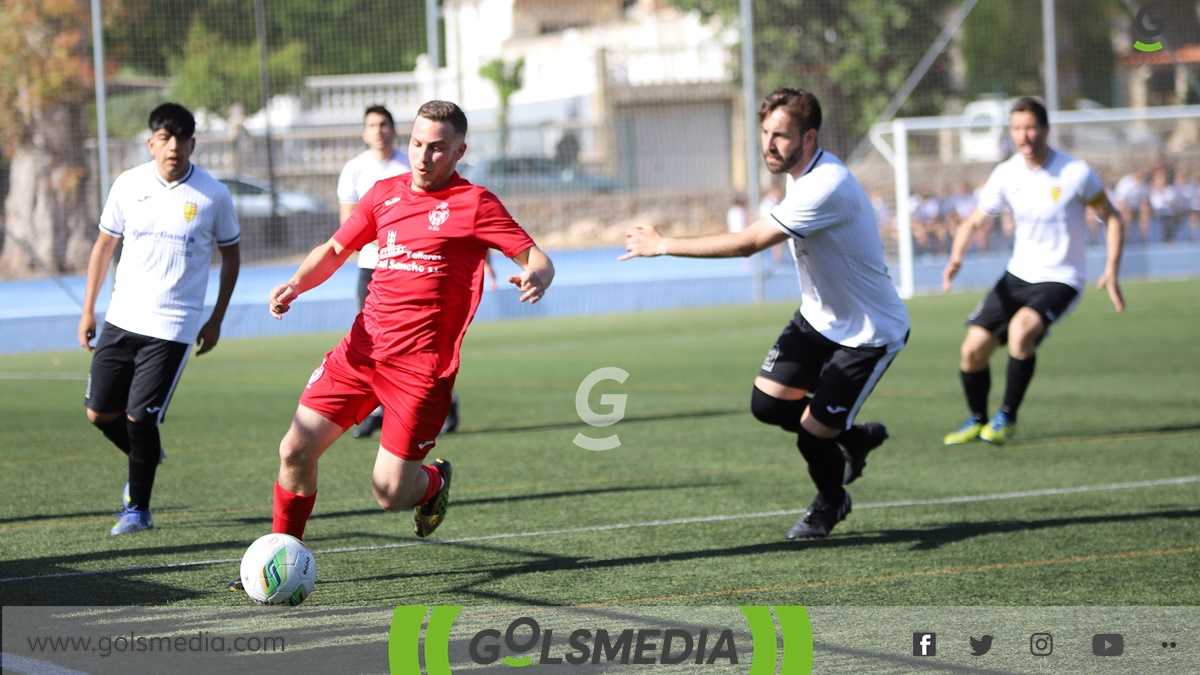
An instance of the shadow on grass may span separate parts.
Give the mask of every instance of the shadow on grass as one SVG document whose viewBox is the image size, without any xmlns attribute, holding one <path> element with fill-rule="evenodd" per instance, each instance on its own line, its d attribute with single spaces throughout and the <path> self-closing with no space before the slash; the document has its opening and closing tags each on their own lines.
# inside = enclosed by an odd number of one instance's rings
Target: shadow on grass
<svg viewBox="0 0 1200 675">
<path fill-rule="evenodd" d="M 1143 513 L 1044 519 L 1035 521 L 994 521 L 959 523 L 928 529 L 897 529 L 834 535 L 826 539 L 796 540 L 782 539 L 739 546 L 702 548 L 678 552 L 597 559 L 558 554 L 536 553 L 473 542 L 452 542 L 444 545 L 481 554 L 520 556 L 528 559 L 513 563 L 500 562 L 464 569 L 371 576 L 341 581 L 356 584 L 407 578 L 460 576 L 470 579 L 439 592 L 476 597 L 488 603 L 543 604 L 546 599 L 530 594 L 515 594 L 489 590 L 483 587 L 524 576 L 545 572 L 564 572 L 612 569 L 677 562 L 694 562 L 752 556 L 788 551 L 858 549 L 867 546 L 910 544 L 917 550 L 928 550 L 975 537 L 1021 531 L 1057 528 L 1079 525 L 1096 525 L 1164 519 L 1173 520 L 1192 520 L 1200 517 L 1200 508 Z M 529 585 L 514 581 L 512 585 Z"/>
<path fill-rule="evenodd" d="M 1050 442 L 1063 440 L 1096 439 L 1110 437 L 1119 437 L 1144 434 L 1163 434 L 1194 431 L 1200 431 L 1200 424 L 1187 424 L 1183 425 L 1167 425 L 1154 427 L 1117 429 L 1094 433 L 1066 432 L 1045 434 L 1019 439 L 1027 443 L 1042 442 Z"/>
<path fill-rule="evenodd" d="M 750 415 L 749 406 L 732 409 L 721 409 L 683 413 L 640 416 L 627 416 L 621 419 L 621 423 L 668 421 L 736 415 Z M 466 436 L 470 435 L 496 433 L 578 429 L 589 427 L 583 421 L 576 419 L 568 422 L 515 426 L 498 426 L 480 429 L 459 430 L 452 433 L 455 435 Z"/>
<path fill-rule="evenodd" d="M 461 499 L 452 497 L 452 504 L 456 509 L 466 507 L 493 504 L 507 504 L 587 496 L 622 494 L 640 495 L 653 491 L 716 487 L 730 483 L 722 481 L 708 481 L 667 485 L 628 485 L 616 487 L 529 493 L 498 497 L 465 498 Z M 352 509 L 314 514 L 308 522 L 367 516 L 384 512 L 378 507 L 361 509 Z M 244 524 L 270 524 L 272 519 L 268 516 L 263 517 L 241 517 L 235 521 Z M 395 513 L 406 514 L 410 509 L 403 509 Z"/>
<path fill-rule="evenodd" d="M 148 579 L 165 571 L 160 560 L 189 560 L 198 555 L 208 558 L 237 556 L 222 556 L 213 553 L 222 549 L 243 550 L 246 542 L 239 540 L 102 551 L 0 562 L 0 588 L 6 605 L 90 605 L 166 604 L 201 596 L 207 593 Z M 80 572 L 78 566 L 85 565 L 94 568 L 105 561 L 112 561 L 111 565 L 94 573 Z M 154 532 L 122 536 L 147 538 Z M 147 569 L 137 569 L 145 563 Z"/>
</svg>

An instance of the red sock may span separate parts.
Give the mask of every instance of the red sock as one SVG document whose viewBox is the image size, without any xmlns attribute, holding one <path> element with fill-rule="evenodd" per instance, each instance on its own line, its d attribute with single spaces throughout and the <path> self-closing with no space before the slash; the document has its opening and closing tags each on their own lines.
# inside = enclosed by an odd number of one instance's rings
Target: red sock
<svg viewBox="0 0 1200 675">
<path fill-rule="evenodd" d="M 440 474 L 434 466 L 430 465 L 423 465 L 422 468 L 426 473 L 429 480 L 427 489 L 423 497 L 413 506 L 420 506 L 430 501 L 437 493 L 441 489 L 443 481 Z"/>
<path fill-rule="evenodd" d="M 302 496 L 292 493 L 281 487 L 279 483 L 275 481 L 274 488 L 274 499 L 272 532 L 288 534 L 302 540 L 306 523 L 314 507 L 316 495 Z"/>
</svg>

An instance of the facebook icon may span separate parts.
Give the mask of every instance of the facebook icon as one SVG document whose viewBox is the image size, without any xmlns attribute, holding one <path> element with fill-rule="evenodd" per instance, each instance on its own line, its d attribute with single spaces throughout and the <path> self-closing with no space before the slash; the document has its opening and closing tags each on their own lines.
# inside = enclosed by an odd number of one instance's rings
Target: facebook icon
<svg viewBox="0 0 1200 675">
<path fill-rule="evenodd" d="M 913 633 L 913 656 L 936 656 L 936 633 Z"/>
</svg>

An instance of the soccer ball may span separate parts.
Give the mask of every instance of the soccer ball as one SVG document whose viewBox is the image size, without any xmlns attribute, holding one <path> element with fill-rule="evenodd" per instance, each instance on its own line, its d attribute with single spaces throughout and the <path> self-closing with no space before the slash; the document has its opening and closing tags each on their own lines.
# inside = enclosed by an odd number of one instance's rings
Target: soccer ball
<svg viewBox="0 0 1200 675">
<path fill-rule="evenodd" d="M 312 551 L 300 540 L 287 534 L 273 533 L 261 537 L 251 544 L 241 560 L 240 575 L 245 592 L 257 604 L 299 606 L 312 591 L 316 578 L 316 564 Z"/>
</svg>

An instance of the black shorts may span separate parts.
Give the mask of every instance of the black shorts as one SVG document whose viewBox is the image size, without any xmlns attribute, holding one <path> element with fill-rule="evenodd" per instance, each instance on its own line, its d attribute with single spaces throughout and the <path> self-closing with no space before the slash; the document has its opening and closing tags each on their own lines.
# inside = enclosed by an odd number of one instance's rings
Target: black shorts
<svg viewBox="0 0 1200 675">
<path fill-rule="evenodd" d="M 758 375 L 778 383 L 811 392 L 813 396 L 809 406 L 812 415 L 821 423 L 834 428 L 849 429 L 858 411 L 907 340 L 883 347 L 846 347 L 824 337 L 803 318 L 798 310 L 793 319 L 784 329 L 765 359 Z"/>
<path fill-rule="evenodd" d="M 157 424 L 162 422 L 171 398 L 189 355 L 189 344 L 154 338 L 126 331 L 106 322 L 97 340 L 88 378 L 85 402 L 87 408 L 99 413 L 125 412 L 127 416 L 143 423 Z"/>
<path fill-rule="evenodd" d="M 1064 317 L 1073 309 L 1079 298 L 1079 292 L 1069 285 L 1057 282 L 1029 283 L 1007 272 L 967 318 L 967 324 L 981 327 L 995 335 L 1002 345 L 1006 343 L 1008 326 L 1013 316 L 1023 307 L 1029 307 L 1041 316 L 1048 333 L 1049 326 Z"/>
</svg>

